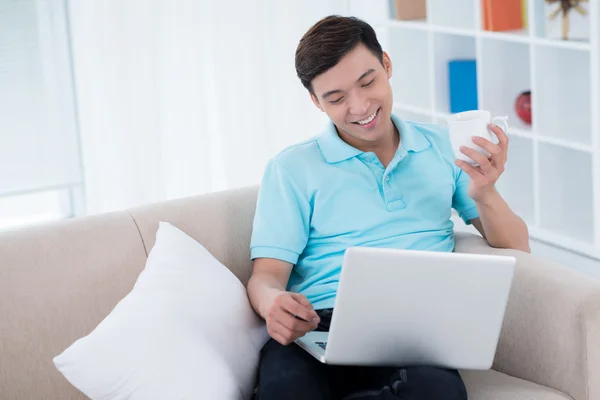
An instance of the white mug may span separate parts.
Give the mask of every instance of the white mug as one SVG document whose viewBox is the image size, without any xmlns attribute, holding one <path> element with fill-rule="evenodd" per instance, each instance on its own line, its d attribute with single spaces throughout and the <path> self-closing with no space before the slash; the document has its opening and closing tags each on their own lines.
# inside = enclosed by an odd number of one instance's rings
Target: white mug
<svg viewBox="0 0 600 400">
<path fill-rule="evenodd" d="M 493 143 L 497 143 L 496 137 L 492 134 L 488 128 L 490 122 L 499 126 L 507 133 L 508 127 L 508 116 L 497 116 L 491 119 L 491 112 L 483 110 L 474 110 L 457 113 L 447 117 L 451 146 L 456 159 L 464 161 L 473 166 L 479 166 L 472 159 L 460 151 L 461 146 L 472 148 L 487 158 L 491 155 L 472 141 L 474 136 L 483 137 Z"/>
</svg>

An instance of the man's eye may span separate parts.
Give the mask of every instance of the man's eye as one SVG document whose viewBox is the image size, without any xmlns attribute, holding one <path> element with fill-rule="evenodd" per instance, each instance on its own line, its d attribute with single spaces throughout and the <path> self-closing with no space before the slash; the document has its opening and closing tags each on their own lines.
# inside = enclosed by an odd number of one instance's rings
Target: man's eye
<svg viewBox="0 0 600 400">
<path fill-rule="evenodd" d="M 366 87 L 371 86 L 374 82 L 375 79 L 372 79 L 371 81 L 363 85 L 362 87 Z"/>
<path fill-rule="evenodd" d="M 340 98 L 329 102 L 332 104 L 336 104 L 340 103 L 343 99 L 345 97 L 340 97 Z"/>
</svg>

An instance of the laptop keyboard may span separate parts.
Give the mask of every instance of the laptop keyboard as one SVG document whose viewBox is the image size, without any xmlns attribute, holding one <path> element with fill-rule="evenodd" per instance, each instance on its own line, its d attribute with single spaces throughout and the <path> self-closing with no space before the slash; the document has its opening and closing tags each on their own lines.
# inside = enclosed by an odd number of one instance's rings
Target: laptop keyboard
<svg viewBox="0 0 600 400">
<path fill-rule="evenodd" d="M 318 345 L 324 350 L 326 349 L 327 342 L 314 342 Z"/>
</svg>

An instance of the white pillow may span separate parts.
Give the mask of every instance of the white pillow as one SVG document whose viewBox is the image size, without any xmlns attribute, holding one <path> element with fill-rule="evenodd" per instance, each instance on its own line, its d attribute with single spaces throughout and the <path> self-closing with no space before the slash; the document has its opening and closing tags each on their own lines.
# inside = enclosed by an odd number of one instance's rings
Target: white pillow
<svg viewBox="0 0 600 400">
<path fill-rule="evenodd" d="M 172 225 L 160 221 L 155 244 L 150 253 L 145 267 L 132 290 L 90 334 L 79 339 L 53 360 L 56 367 L 72 385 L 92 399 L 112 400 L 183 399 L 250 399 L 258 365 L 259 350 L 267 340 L 266 324 L 252 311 L 244 285 L 200 244 Z"/>
</svg>

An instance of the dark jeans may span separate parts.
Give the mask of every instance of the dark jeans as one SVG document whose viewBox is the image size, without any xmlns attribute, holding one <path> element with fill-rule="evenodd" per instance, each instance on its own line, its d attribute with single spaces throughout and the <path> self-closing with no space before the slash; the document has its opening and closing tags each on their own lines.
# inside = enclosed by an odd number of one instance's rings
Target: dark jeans
<svg viewBox="0 0 600 400">
<path fill-rule="evenodd" d="M 284 346 L 270 338 L 261 351 L 256 400 L 298 400 L 302 399 L 313 400 L 337 399 L 350 400 L 368 399 L 395 400 L 467 400 L 466 389 L 458 371 L 431 367 L 357 367 L 325 365 L 321 363 L 294 343 Z M 317 331 L 328 331 L 331 319 L 332 309 L 318 311 L 321 321 Z"/>
</svg>

